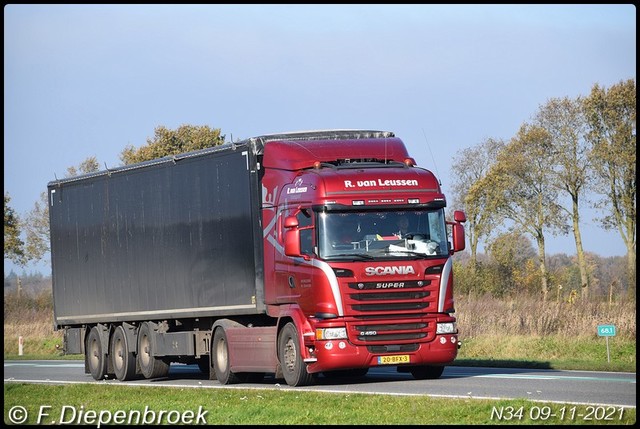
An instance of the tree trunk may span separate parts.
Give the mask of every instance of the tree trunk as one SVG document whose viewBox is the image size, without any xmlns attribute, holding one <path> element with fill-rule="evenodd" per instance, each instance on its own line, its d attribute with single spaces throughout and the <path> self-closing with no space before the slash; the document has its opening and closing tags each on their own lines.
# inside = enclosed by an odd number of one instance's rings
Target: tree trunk
<svg viewBox="0 0 640 429">
<path fill-rule="evenodd" d="M 636 260 L 635 243 L 627 243 L 627 276 L 628 280 L 627 291 L 627 296 L 636 297 Z"/>
<path fill-rule="evenodd" d="M 545 244 L 544 237 L 537 237 L 538 251 L 539 263 L 541 278 L 541 285 L 543 296 L 543 300 L 547 302 L 548 290 L 548 286 L 546 265 L 545 250 Z"/>
<path fill-rule="evenodd" d="M 477 266 L 477 241 L 471 243 L 471 268 L 472 274 L 475 278 Z"/>
<path fill-rule="evenodd" d="M 578 202 L 575 198 L 573 201 L 573 212 L 572 216 L 574 236 L 581 279 L 581 296 L 584 301 L 588 298 L 589 290 L 589 281 L 586 260 L 582 243 L 579 222 L 579 217 Z"/>
</svg>

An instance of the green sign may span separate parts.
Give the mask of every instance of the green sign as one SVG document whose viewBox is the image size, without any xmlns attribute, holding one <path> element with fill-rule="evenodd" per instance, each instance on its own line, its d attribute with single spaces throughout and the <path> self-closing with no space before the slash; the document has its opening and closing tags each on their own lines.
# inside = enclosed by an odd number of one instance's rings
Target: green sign
<svg viewBox="0 0 640 429">
<path fill-rule="evenodd" d="M 604 336 L 606 337 L 611 336 L 615 336 L 616 334 L 616 330 L 615 325 L 598 325 L 597 328 L 597 332 L 599 336 Z"/>
</svg>

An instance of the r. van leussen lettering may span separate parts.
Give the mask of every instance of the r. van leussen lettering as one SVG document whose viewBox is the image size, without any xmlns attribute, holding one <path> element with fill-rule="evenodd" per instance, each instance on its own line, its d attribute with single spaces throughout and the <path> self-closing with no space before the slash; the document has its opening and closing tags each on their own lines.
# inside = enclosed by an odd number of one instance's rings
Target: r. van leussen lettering
<svg viewBox="0 0 640 429">
<path fill-rule="evenodd" d="M 350 180 L 344 180 L 344 184 L 345 188 L 366 187 L 394 187 L 392 186 L 401 187 L 415 187 L 419 186 L 418 180 L 412 179 L 378 179 L 376 180 L 359 180 L 354 183 Z"/>
</svg>

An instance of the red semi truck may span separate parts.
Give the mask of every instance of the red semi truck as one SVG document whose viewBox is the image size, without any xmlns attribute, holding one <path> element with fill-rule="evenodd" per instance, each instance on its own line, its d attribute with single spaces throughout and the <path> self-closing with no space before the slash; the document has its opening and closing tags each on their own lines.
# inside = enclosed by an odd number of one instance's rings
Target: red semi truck
<svg viewBox="0 0 640 429">
<path fill-rule="evenodd" d="M 85 371 L 97 380 L 113 376 L 120 380 L 167 376 L 171 362 L 198 364 L 203 372 L 223 384 L 254 381 L 269 373 L 295 387 L 311 384 L 318 375 L 363 375 L 374 366 L 393 366 L 418 378 L 439 378 L 445 366 L 455 360 L 459 344 L 454 313 L 452 254 L 464 249 L 464 212 L 455 210 L 452 221 L 445 220 L 446 201 L 436 177 L 428 170 L 417 167 L 402 141 L 391 132 L 368 130 L 328 130 L 266 135 L 193 152 L 48 183 L 55 327 L 64 331 L 64 352 L 85 354 Z"/>
</svg>

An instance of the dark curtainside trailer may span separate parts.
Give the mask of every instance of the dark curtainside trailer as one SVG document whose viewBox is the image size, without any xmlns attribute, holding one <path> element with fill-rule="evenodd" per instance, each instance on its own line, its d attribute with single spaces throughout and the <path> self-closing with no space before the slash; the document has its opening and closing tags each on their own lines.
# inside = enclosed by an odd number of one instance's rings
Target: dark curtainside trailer
<svg viewBox="0 0 640 429">
<path fill-rule="evenodd" d="M 260 224 L 260 195 L 254 155 L 246 145 L 226 144 L 213 148 L 83 176 L 50 182 L 48 186 L 50 211 L 54 317 L 56 328 L 98 323 L 191 318 L 264 313 L 262 239 Z M 72 349 L 83 347 L 70 345 Z"/>
</svg>

